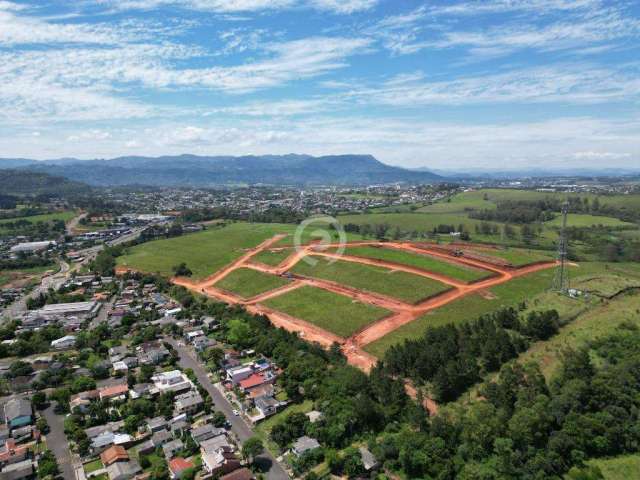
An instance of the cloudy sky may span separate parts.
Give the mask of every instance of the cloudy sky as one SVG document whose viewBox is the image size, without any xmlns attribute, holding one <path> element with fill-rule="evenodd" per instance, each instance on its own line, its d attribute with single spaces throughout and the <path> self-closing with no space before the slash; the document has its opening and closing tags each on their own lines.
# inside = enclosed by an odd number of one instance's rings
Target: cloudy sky
<svg viewBox="0 0 640 480">
<path fill-rule="evenodd" d="M 640 159 L 640 3 L 636 0 L 422 0 L 0 0 L 0 157 L 58 158 L 63 157 L 93 158 L 126 155 L 307 153 L 311 154 L 370 153 L 387 163 L 410 167 L 451 168 L 517 168 L 532 166 L 639 167 Z"/>
</svg>

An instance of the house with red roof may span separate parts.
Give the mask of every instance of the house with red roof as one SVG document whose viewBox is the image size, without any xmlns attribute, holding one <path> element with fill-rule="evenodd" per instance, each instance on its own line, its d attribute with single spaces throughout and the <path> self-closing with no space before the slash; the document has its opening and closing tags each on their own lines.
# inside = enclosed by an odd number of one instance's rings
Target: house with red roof
<svg viewBox="0 0 640 480">
<path fill-rule="evenodd" d="M 168 466 L 171 480 L 175 480 L 180 479 L 186 470 L 194 468 L 194 464 L 192 462 L 180 457 L 175 457 L 168 462 Z"/>
<path fill-rule="evenodd" d="M 248 377 L 242 380 L 238 384 L 239 388 L 246 393 L 250 393 L 254 389 L 261 387 L 268 384 L 273 384 L 277 377 L 270 371 L 263 371 L 265 372 L 254 373 Z"/>
<path fill-rule="evenodd" d="M 99 389 L 99 396 L 100 400 L 122 400 L 126 399 L 129 389 L 128 384 L 120 384 L 104 387 Z"/>
</svg>

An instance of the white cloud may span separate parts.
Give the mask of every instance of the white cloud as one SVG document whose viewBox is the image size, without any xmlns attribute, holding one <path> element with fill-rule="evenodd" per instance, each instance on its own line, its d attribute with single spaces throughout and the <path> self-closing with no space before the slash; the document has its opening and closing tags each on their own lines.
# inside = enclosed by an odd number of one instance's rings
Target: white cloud
<svg viewBox="0 0 640 480">
<path fill-rule="evenodd" d="M 349 14 L 370 9 L 377 4 L 379 0 L 103 0 L 102 3 L 118 10 L 150 10 L 168 6 L 200 11 L 223 13 L 235 13 L 298 8 L 311 8 L 341 14 Z"/>
<path fill-rule="evenodd" d="M 381 85 L 367 88 L 354 87 L 345 91 L 344 96 L 355 100 L 361 103 L 399 106 L 448 105 L 465 105 L 503 103 L 558 103 L 587 104 L 636 99 L 640 96 L 640 86 L 639 65 L 634 64 L 620 67 L 605 68 L 589 64 L 558 64 L 545 67 L 533 67 L 510 71 L 505 73 L 466 77 L 443 81 L 425 81 L 419 72 L 411 75 L 400 75 Z"/>
</svg>

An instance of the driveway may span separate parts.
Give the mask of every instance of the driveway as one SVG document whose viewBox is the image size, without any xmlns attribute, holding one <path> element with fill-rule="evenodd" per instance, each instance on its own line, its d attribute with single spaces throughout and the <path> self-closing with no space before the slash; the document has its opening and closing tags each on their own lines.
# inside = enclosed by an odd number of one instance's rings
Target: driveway
<svg viewBox="0 0 640 480">
<path fill-rule="evenodd" d="M 198 359 L 194 356 L 190 349 L 172 339 L 166 339 L 176 350 L 180 355 L 179 365 L 183 368 L 188 368 L 192 369 L 201 385 L 208 391 L 212 398 L 213 404 L 216 409 L 224 413 L 231 426 L 231 429 L 235 434 L 241 443 L 254 435 L 253 431 L 245 421 L 239 416 L 233 415 L 233 408 L 229 402 L 225 397 L 212 383 L 208 376 L 208 372 Z M 263 455 L 257 457 L 256 462 L 263 464 L 267 470 L 266 475 L 269 480 L 285 480 L 290 478 L 283 468 L 273 457 L 270 453 L 265 451 Z"/>
</svg>

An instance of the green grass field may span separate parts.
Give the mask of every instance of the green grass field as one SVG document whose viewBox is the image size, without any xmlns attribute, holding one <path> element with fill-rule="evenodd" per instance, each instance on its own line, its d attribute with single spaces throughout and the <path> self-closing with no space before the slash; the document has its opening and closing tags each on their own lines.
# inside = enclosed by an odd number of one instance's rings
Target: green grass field
<svg viewBox="0 0 640 480">
<path fill-rule="evenodd" d="M 362 225 L 367 224 L 373 225 L 380 224 L 390 224 L 391 231 L 397 227 L 406 232 L 416 231 L 421 232 L 431 232 L 439 225 L 454 225 L 456 230 L 461 223 L 473 235 L 476 225 L 480 225 L 482 222 L 478 220 L 468 218 L 465 214 L 433 213 L 376 213 L 372 214 L 361 214 L 341 215 L 337 218 L 343 225 L 350 224 Z M 491 224 L 494 222 L 485 222 Z"/>
<path fill-rule="evenodd" d="M 590 460 L 586 462 L 588 465 L 597 466 L 601 471 L 605 480 L 631 480 L 638 477 L 640 472 L 640 454 L 632 454 L 606 459 L 598 459 Z"/>
<path fill-rule="evenodd" d="M 282 249 L 278 250 L 265 250 L 259 253 L 251 259 L 257 262 L 272 266 L 276 266 L 283 262 L 287 258 L 293 253 L 293 249 Z"/>
<path fill-rule="evenodd" d="M 331 264 L 331 259 L 313 256 L 317 262 L 314 266 L 302 261 L 295 265 L 291 272 L 301 275 L 333 281 L 343 285 L 366 291 L 386 295 L 410 303 L 415 303 L 448 290 L 450 287 L 440 282 L 416 275 L 400 271 L 395 271 L 379 267 L 344 261 L 336 261 Z"/>
<path fill-rule="evenodd" d="M 542 261 L 554 260 L 554 252 L 527 249 L 513 248 L 509 248 L 507 249 L 471 249 L 480 255 L 499 258 L 504 260 L 517 267 L 526 265 Z"/>
<path fill-rule="evenodd" d="M 631 322 L 640 328 L 640 294 L 618 296 L 613 300 L 605 302 L 579 315 L 569 323 L 560 329 L 559 333 L 547 341 L 537 343 L 519 357 L 519 361 L 525 362 L 532 361 L 538 363 L 546 377 L 551 377 L 560 363 L 562 352 L 568 348 L 576 348 L 592 340 L 612 334 L 623 323 Z"/>
<path fill-rule="evenodd" d="M 205 231 L 173 238 L 152 241 L 130 248 L 125 255 L 118 258 L 118 265 L 124 266 L 150 273 L 157 273 L 167 276 L 173 275 L 172 268 L 184 261 L 192 271 L 194 279 L 200 279 L 210 275 L 224 266 L 230 263 L 245 253 L 246 249 L 254 247 L 277 234 L 282 233 L 291 234 L 295 229 L 294 225 L 249 223 L 239 222 L 222 227 L 211 227 Z"/>
<path fill-rule="evenodd" d="M 260 294 L 286 285 L 289 281 L 281 277 L 246 268 L 241 268 L 231 272 L 214 286 L 241 296 L 246 299 L 253 297 Z"/>
<path fill-rule="evenodd" d="M 2 225 L 9 223 L 14 223 L 18 221 L 27 221 L 34 224 L 40 222 L 49 222 L 55 220 L 61 220 L 67 222 L 73 218 L 77 213 L 73 211 L 65 211 L 63 212 L 58 212 L 47 214 L 38 215 L 5 219 L 0 219 L 0 231 L 10 231 Z"/>
<path fill-rule="evenodd" d="M 314 324 L 321 328 L 346 338 L 365 326 L 387 316 L 390 312 L 384 309 L 371 305 L 355 301 L 350 298 L 318 288 L 309 286 L 304 286 L 263 302 L 266 306 Z"/>
<path fill-rule="evenodd" d="M 550 288 L 554 273 L 554 269 L 549 269 L 536 272 L 494 287 L 489 290 L 489 294 L 485 297 L 475 293 L 433 310 L 370 344 L 363 349 L 381 359 L 389 347 L 410 338 L 416 338 L 424 334 L 428 327 L 474 320 L 484 314 L 497 310 L 503 306 L 513 306 L 534 296 Z"/>
<path fill-rule="evenodd" d="M 469 283 L 493 275 L 490 272 L 444 261 L 427 255 L 416 254 L 391 248 L 360 246 L 346 247 L 344 254 L 383 260 L 422 269 L 447 276 L 454 279 Z"/>
<path fill-rule="evenodd" d="M 569 214 L 567 218 L 567 224 L 571 227 L 590 227 L 594 226 L 615 227 L 627 227 L 631 228 L 638 227 L 636 224 L 622 221 L 616 218 L 603 216 L 599 216 L 584 214 Z M 552 220 L 544 223 L 546 225 L 552 227 L 560 227 L 562 223 L 562 217 L 559 215 Z"/>
<path fill-rule="evenodd" d="M 313 404 L 311 400 L 305 400 L 304 402 L 297 404 L 293 404 L 289 406 L 284 410 L 262 421 L 255 427 L 254 432 L 263 442 L 270 452 L 276 456 L 280 455 L 280 449 L 277 444 L 270 439 L 270 435 L 273 428 L 285 420 L 291 415 L 295 413 L 305 413 L 310 412 L 313 408 Z"/>
<path fill-rule="evenodd" d="M 526 302 L 528 310 L 555 309 L 564 317 L 575 315 L 588 307 L 584 300 L 572 300 L 549 291 L 555 274 L 556 269 L 552 268 L 536 272 L 493 287 L 489 291 L 489 299 L 476 294 L 469 295 L 430 312 L 410 323 L 403 326 L 364 348 L 368 352 L 380 358 L 390 346 L 411 338 L 416 338 L 422 335 L 428 326 L 439 326 L 450 323 L 457 323 L 476 319 L 481 315 L 494 311 L 504 306 L 514 306 L 522 302 Z M 585 262 L 576 267 L 571 267 L 569 271 L 571 285 L 578 285 L 587 279 L 605 275 L 618 278 L 614 281 L 610 277 L 605 284 L 601 284 L 599 288 L 606 289 L 609 294 L 616 284 L 625 287 L 640 281 L 640 263 L 617 263 Z M 633 309 L 629 307 L 627 313 L 631 314 Z M 594 299 L 587 302 L 598 302 Z M 598 321 L 605 323 L 602 318 Z M 586 336 L 591 334 L 586 332 Z"/>
</svg>

